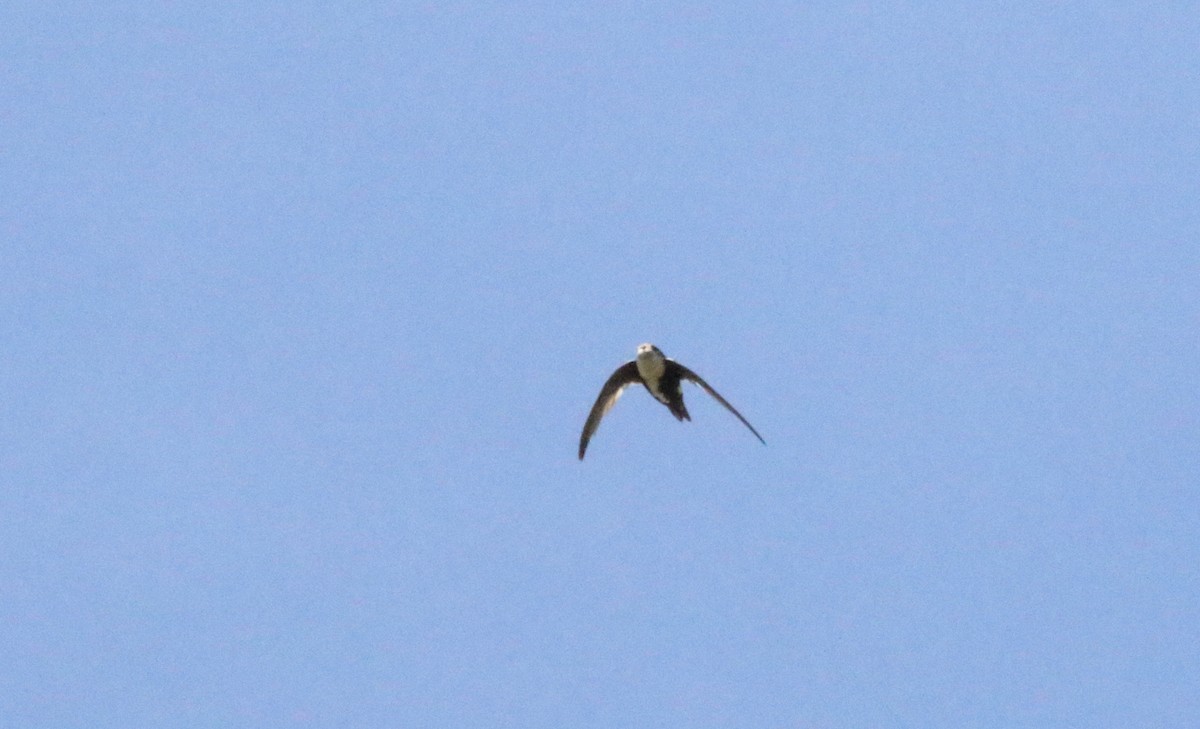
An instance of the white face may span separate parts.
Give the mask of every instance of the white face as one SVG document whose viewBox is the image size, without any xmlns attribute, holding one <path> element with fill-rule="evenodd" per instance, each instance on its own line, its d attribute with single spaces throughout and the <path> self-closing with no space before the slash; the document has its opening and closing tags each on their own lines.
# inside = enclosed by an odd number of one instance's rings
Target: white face
<svg viewBox="0 0 1200 729">
<path fill-rule="evenodd" d="M 642 343 L 637 348 L 637 355 L 638 359 L 658 359 L 663 357 L 662 353 L 655 345 L 648 343 Z"/>
</svg>

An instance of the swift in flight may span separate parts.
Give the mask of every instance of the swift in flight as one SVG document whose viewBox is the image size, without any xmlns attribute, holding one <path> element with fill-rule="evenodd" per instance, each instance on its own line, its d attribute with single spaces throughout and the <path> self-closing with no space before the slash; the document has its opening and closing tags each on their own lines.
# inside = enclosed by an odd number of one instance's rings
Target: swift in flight
<svg viewBox="0 0 1200 729">
<path fill-rule="evenodd" d="M 604 416 L 614 405 L 626 387 L 632 384 L 642 384 L 653 397 L 668 408 L 679 421 L 692 420 L 684 404 L 681 380 L 688 380 L 699 386 L 733 414 L 765 445 L 761 436 L 742 415 L 704 380 L 685 366 L 668 358 L 653 344 L 646 343 L 638 346 L 636 359 L 621 365 L 605 382 L 588 416 L 581 435 L 578 456 L 582 460 L 589 442 Z"/>
</svg>

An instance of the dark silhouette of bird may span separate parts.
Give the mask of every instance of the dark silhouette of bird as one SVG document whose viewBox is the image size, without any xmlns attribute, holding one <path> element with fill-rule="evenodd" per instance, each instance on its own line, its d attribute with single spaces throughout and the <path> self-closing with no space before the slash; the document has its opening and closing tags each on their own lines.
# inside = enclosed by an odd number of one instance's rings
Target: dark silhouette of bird
<svg viewBox="0 0 1200 729">
<path fill-rule="evenodd" d="M 614 405 L 626 387 L 632 384 L 642 383 L 653 397 L 666 406 L 678 421 L 691 420 L 685 405 L 681 385 L 682 380 L 688 380 L 698 385 L 734 415 L 765 445 L 765 441 L 748 421 L 727 401 L 697 374 L 676 361 L 666 358 L 659 348 L 652 344 L 645 343 L 638 346 L 636 358 L 620 366 L 605 382 L 588 416 L 580 438 L 578 457 L 582 460 L 589 442 L 604 416 Z"/>
</svg>

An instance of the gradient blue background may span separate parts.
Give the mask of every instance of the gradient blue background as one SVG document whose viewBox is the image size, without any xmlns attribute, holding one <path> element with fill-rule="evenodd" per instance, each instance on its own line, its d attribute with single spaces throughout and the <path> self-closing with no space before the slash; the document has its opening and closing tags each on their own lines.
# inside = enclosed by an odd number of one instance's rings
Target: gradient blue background
<svg viewBox="0 0 1200 729">
<path fill-rule="evenodd" d="M 1192 6 L 1154 3 L 427 3 L 15 4 L 0 10 L 0 725 L 16 727 L 1200 727 L 1200 16 Z M 766 448 L 695 387 L 686 390 L 694 421 L 681 425 L 640 390 L 629 390 L 578 462 L 577 434 L 601 383 L 646 340 L 706 376 L 765 436 Z"/>
</svg>

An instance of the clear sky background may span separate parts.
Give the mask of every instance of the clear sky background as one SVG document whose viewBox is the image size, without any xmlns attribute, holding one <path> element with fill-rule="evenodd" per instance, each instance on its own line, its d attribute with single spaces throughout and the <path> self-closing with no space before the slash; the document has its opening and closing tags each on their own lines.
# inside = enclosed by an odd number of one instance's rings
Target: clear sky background
<svg viewBox="0 0 1200 729">
<path fill-rule="evenodd" d="M 354 3 L 300 3 L 6 3 L 0 21 L 0 725 L 15 727 L 1200 727 L 1200 15 L 1188 3 Z M 685 389 L 694 422 L 679 424 L 641 389 L 628 390 L 578 462 L 578 433 L 602 382 L 646 340 L 702 374 L 764 434 L 766 448 L 697 387 Z"/>
</svg>

